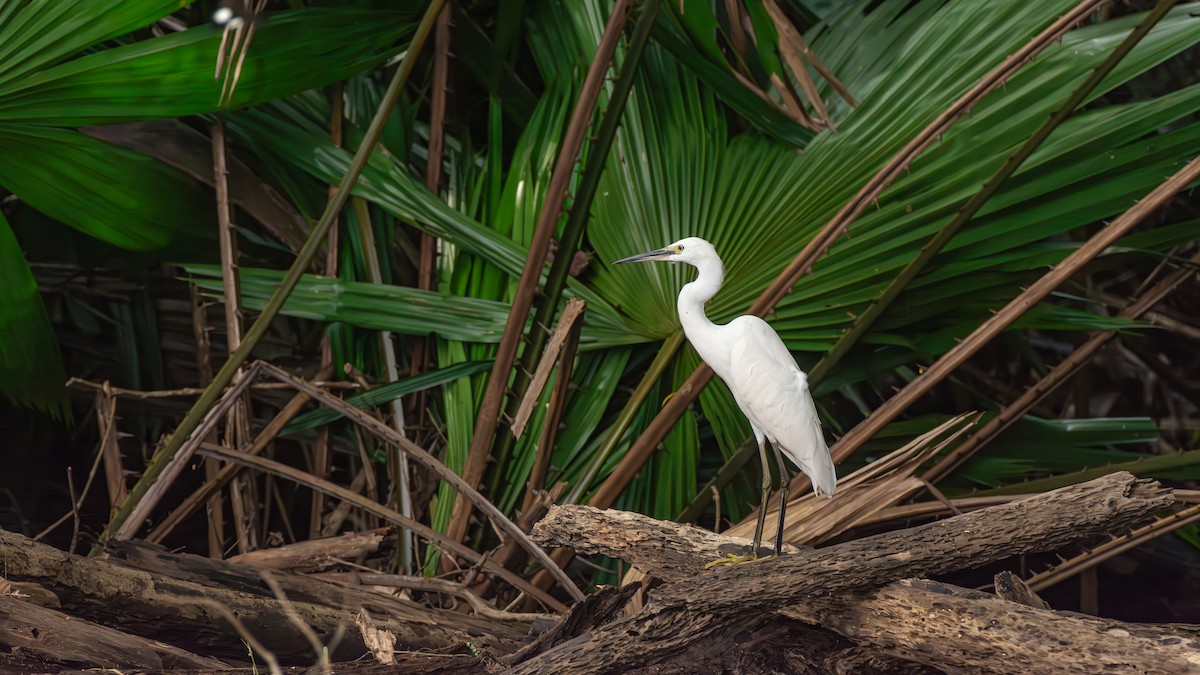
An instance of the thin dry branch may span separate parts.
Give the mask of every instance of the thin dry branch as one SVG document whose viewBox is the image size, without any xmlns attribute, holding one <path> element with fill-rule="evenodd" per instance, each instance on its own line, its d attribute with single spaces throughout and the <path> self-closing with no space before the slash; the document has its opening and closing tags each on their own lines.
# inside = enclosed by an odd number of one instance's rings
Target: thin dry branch
<svg viewBox="0 0 1200 675">
<path fill-rule="evenodd" d="M 109 533 L 109 538 L 119 541 L 132 539 L 161 499 L 187 465 L 200 444 L 217 426 L 222 418 L 237 404 L 248 385 L 256 376 L 260 366 L 257 362 L 248 368 L 243 377 L 227 389 L 204 417 L 202 421 L 188 436 L 175 454 L 165 463 L 156 479 L 133 505 L 127 517 L 121 521 L 117 528 Z"/>
<path fill-rule="evenodd" d="M 535 406 L 550 375 L 576 323 L 582 318 L 586 305 L 584 301 L 574 297 L 569 299 L 561 314 L 560 318 L 522 400 L 512 426 L 512 434 L 518 438 L 522 435 Z"/>
<path fill-rule="evenodd" d="M 185 387 L 167 390 L 138 390 L 110 386 L 109 389 L 114 396 L 145 400 L 193 396 L 203 393 L 204 388 L 196 387 Z M 362 390 L 362 386 L 356 382 L 324 380 L 332 371 L 326 371 L 324 375 L 318 375 L 311 381 L 311 385 L 330 390 Z M 77 388 L 98 391 L 103 390 L 106 385 L 76 377 L 71 377 L 64 386 L 71 388 Z M 276 382 L 256 382 L 247 387 L 252 391 L 282 391 L 292 389 L 288 384 Z"/>
<path fill-rule="evenodd" d="M 1187 525 L 1200 521 L 1200 504 L 1169 515 L 1141 528 L 1117 537 L 1069 559 L 1026 580 L 1029 587 L 1035 591 L 1043 590 L 1072 577 L 1105 561 L 1150 540 L 1160 537 Z"/>
</svg>

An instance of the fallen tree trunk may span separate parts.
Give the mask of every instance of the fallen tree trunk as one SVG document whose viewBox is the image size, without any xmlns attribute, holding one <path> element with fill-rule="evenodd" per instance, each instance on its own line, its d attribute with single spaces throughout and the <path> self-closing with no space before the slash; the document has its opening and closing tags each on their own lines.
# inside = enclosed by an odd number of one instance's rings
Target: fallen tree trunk
<svg viewBox="0 0 1200 675">
<path fill-rule="evenodd" d="M 12 595 L 0 596 L 0 647 L 36 660 L 43 664 L 111 668 L 133 668 L 160 671 L 170 668 L 186 668 L 210 670 L 224 670 L 229 667 L 217 659 L 203 657 L 164 643 L 127 634 L 111 628 L 69 616 L 55 610 L 38 606 Z"/>
<path fill-rule="evenodd" d="M 853 640 L 918 663 L 976 673 L 1060 673 L 1086 675 L 1094 673 L 1195 673 L 1200 671 L 1200 640 L 1194 632 L 1065 614 L 1015 603 L 987 594 L 923 580 L 903 580 L 862 595 L 823 599 L 783 612 L 787 616 L 815 623 Z"/>
<path fill-rule="evenodd" d="M 1174 503 L 1171 493 L 1152 481 L 1140 481 L 1124 471 L 1056 491 L 913 528 L 730 568 L 704 570 L 702 561 L 719 557 L 722 545 L 741 542 L 704 531 L 634 515 L 580 507 L 556 507 L 533 530 L 538 542 L 619 557 L 671 582 L 656 591 L 650 603 L 636 616 L 608 625 L 557 646 L 514 667 L 511 672 L 611 673 L 660 661 L 723 629 L 758 625 L 783 609 L 801 613 L 806 620 L 832 619 L 836 605 L 824 605 L 832 595 L 884 586 L 901 579 L 974 567 L 1019 554 L 1053 550 L 1077 540 L 1125 528 Z M 843 617 L 840 625 L 852 639 L 867 641 L 873 636 L 899 654 L 903 652 L 897 640 L 870 631 L 869 612 L 860 612 L 858 625 Z M 918 654 L 923 662 L 947 669 L 975 669 L 981 665 L 948 648 L 941 662 L 938 654 Z M 1140 663 L 1163 673 L 1163 654 L 1147 641 L 1132 644 Z M 1046 672 L 1041 666 L 1008 670 L 1012 659 L 998 659 L 985 664 L 992 672 Z M 1117 639 L 1110 633 L 1098 633 L 1098 638 Z M 848 602 L 864 602 L 851 596 Z"/>
<path fill-rule="evenodd" d="M 37 582 L 57 595 L 65 613 L 133 634 L 184 646 L 195 653 L 225 659 L 245 659 L 246 653 L 238 630 L 227 618 L 234 615 L 255 638 L 283 661 L 310 663 L 316 660 L 313 648 L 296 624 L 297 619 L 311 628 L 323 644 L 329 645 L 335 636 L 345 632 L 333 660 L 356 658 L 368 652 L 361 635 L 354 628 L 354 616 L 360 608 L 367 608 L 381 625 L 396 636 L 396 649 L 464 651 L 468 645 L 505 649 L 527 630 L 527 626 L 470 616 L 285 572 L 268 571 L 287 599 L 278 600 L 258 569 L 195 556 L 172 554 L 157 548 L 125 542 L 117 545 L 110 560 L 74 556 L 17 534 L 0 530 L 0 558 L 4 559 L 3 575 L 12 580 Z"/>
</svg>

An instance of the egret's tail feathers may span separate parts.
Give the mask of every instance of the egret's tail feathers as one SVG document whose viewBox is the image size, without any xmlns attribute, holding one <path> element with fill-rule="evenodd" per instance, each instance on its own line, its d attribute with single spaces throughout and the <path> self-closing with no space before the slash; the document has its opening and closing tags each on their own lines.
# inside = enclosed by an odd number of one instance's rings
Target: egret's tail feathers
<svg viewBox="0 0 1200 675">
<path fill-rule="evenodd" d="M 804 463 L 801 467 L 804 472 L 811 480 L 815 495 L 830 497 L 835 492 L 837 478 L 833 463 L 827 449 L 821 449 L 809 461 Z"/>
</svg>

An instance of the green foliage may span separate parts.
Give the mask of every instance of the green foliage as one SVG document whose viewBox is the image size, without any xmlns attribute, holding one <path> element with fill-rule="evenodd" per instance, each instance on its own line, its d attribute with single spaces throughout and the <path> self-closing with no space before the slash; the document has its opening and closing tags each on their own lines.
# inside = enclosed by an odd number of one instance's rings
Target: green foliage
<svg viewBox="0 0 1200 675">
<path fill-rule="evenodd" d="M 180 32 L 114 46 L 99 44 L 127 34 L 187 5 L 183 0 L 66 0 L 59 2 L 0 0 L 0 184 L 24 203 L 81 232 L 124 249 L 211 258 L 215 251 L 212 193 L 178 169 L 153 158 L 96 139 L 70 127 L 200 114 L 261 103 L 350 77 L 398 52 L 416 24 L 414 12 L 351 8 L 307 9 L 277 14 L 257 32 L 241 68 L 237 89 L 222 107 L 219 82 L 213 74 L 222 34 L 207 24 Z M 5 225 L 0 257 L 13 261 L 6 274 L 27 273 L 6 289 L 2 311 L 9 317 L 0 336 L 6 375 L 0 387 L 17 400 L 49 406 L 46 391 L 60 391 L 61 366 L 53 340 L 47 340 L 45 314 L 31 285 L 19 246 Z M 31 361 L 18 369 L 12 360 L 18 355 Z"/>
<path fill-rule="evenodd" d="M 56 339 L 33 276 L 5 218 L 0 213 L 0 395 L 20 404 L 36 408 L 59 418 L 67 418 L 70 412 L 63 387 L 66 380 Z"/>
<path fill-rule="evenodd" d="M 726 263 L 727 284 L 707 309 L 720 322 L 742 313 L 836 212 L 905 144 L 987 73 L 1075 3 L 964 0 L 864 1 L 839 5 L 807 30 L 806 41 L 861 103 L 853 108 L 818 81 L 838 130 L 812 133 L 745 85 L 772 92 L 771 77 L 787 78 L 773 25 L 757 3 L 745 3 L 756 43 L 735 53 L 727 2 L 664 3 L 611 154 L 601 158 L 585 144 L 582 163 L 606 163 L 583 243 L 591 259 L 569 282 L 568 293 L 589 303 L 546 487 L 562 480 L 585 501 L 699 361 L 691 347 L 667 348 L 679 333 L 674 297 L 693 272 L 684 266 L 608 266 L 606 262 L 692 235 L 712 240 Z M 305 215 L 315 216 L 346 169 L 382 92 L 380 63 L 406 48 L 417 14 L 369 2 L 277 12 L 256 31 L 233 96 L 222 105 L 213 69 L 222 36 L 207 25 L 153 38 L 140 29 L 187 3 L 0 0 L 0 183 L 26 205 L 91 238 L 182 262 L 183 273 L 211 298 L 221 299 L 221 274 L 213 263 L 213 193 L 179 168 L 91 137 L 81 126 L 187 116 L 199 127 L 220 113 L 233 139 L 233 152 Z M 310 334 L 274 347 L 311 359 L 317 337 L 328 334 L 335 360 L 382 379 L 386 367 L 377 333 L 391 333 L 401 362 L 410 358 L 415 339 L 429 339 L 434 369 L 351 399 L 371 407 L 432 386 L 443 388 L 430 402 L 428 440 L 455 471 L 465 462 L 482 393 L 587 64 L 594 55 L 611 6 L 607 0 L 517 3 L 517 15 L 480 16 L 487 8 L 460 6 L 465 34 L 487 33 L 488 42 L 458 49 L 477 82 L 457 82 L 472 97 L 451 107 L 439 189 L 426 188 L 430 92 L 425 83 L 409 87 L 353 192 L 357 203 L 341 215 L 337 275 L 305 275 L 282 311 Z M 1077 245 L 1077 232 L 1127 208 L 1200 150 L 1200 84 L 1129 102 L 1112 92 L 1200 41 L 1192 4 L 1175 9 L 907 288 L 817 393 L 830 430 L 852 426 L 918 365 L 938 357 Z M 804 364 L 813 362 L 1032 132 L 1141 19 L 1127 16 L 1074 29 L 993 92 L 913 162 L 767 317 Z M 1012 487 L 1140 460 L 1132 448 L 1157 434 L 1150 420 L 1024 420 L 944 483 L 947 490 Z M 723 383 L 708 385 L 618 503 L 660 517 L 674 517 L 716 467 L 736 454 L 749 428 Z M 44 311 L 18 242 L 0 226 L 1 392 L 16 401 L 56 411 L 63 403 L 41 385 L 64 379 Z M 1080 331 L 1119 330 L 1138 336 L 1143 325 L 1103 315 L 1087 287 L 1067 288 L 1026 315 L 1005 337 L 1029 355 L 1028 331 L 1067 340 Z M 546 415 L 548 386 L 510 456 L 492 458 L 488 496 L 509 513 L 521 505 Z M 238 222 L 248 242 L 239 278 L 245 307 L 262 308 L 291 256 L 260 223 Z M 1130 235 L 1089 270 L 1150 269 L 1170 247 L 1196 239 L 1194 223 L 1175 223 Z M 437 287 L 411 288 L 418 231 L 437 238 Z M 880 454 L 933 424 L 920 416 L 891 426 L 854 461 Z M 736 520 L 745 515 L 758 481 L 747 472 L 723 490 L 722 511 Z M 343 147 L 331 142 L 330 96 L 319 87 L 344 81 Z M 442 484 L 426 511 L 434 528 L 446 528 L 456 493 Z M 643 401 L 630 396 L 661 349 L 670 361 Z M 1151 466 L 1158 476 L 1195 476 L 1189 456 Z M 288 434 L 331 422 L 335 415 L 314 411 L 292 422 Z M 1003 392 L 974 392 L 967 405 L 993 406 Z M 429 551 L 424 569 L 433 571 L 438 552 Z M 599 96 L 606 110 L 611 81 Z"/>
</svg>

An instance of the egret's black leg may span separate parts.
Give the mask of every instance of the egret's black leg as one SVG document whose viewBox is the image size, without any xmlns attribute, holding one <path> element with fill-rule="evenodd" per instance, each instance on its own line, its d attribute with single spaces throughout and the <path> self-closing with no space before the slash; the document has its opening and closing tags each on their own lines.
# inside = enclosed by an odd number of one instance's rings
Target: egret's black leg
<svg viewBox="0 0 1200 675">
<path fill-rule="evenodd" d="M 753 542 L 751 557 L 757 557 L 760 549 L 771 485 L 771 475 L 769 462 L 766 452 L 766 440 L 759 438 L 759 451 L 762 473 L 761 494 L 760 505 Z"/>
<path fill-rule="evenodd" d="M 783 537 L 785 525 L 785 516 L 789 493 L 790 483 L 790 475 L 779 447 L 777 443 L 772 443 L 775 459 L 779 469 L 780 491 L 780 501 L 775 546 L 775 555 L 782 555 Z"/>
<path fill-rule="evenodd" d="M 720 559 L 709 562 L 705 567 L 708 569 L 716 566 L 727 565 L 734 565 L 759 560 L 759 554 L 765 522 L 767 508 L 771 485 L 771 475 L 769 462 L 766 451 L 766 439 L 759 437 L 759 452 L 763 478 L 760 504 L 751 553 L 746 556 L 738 556 L 731 553 Z"/>
</svg>

